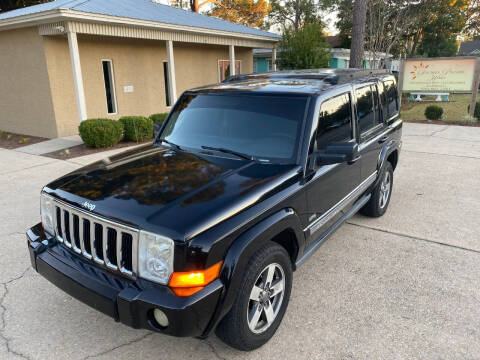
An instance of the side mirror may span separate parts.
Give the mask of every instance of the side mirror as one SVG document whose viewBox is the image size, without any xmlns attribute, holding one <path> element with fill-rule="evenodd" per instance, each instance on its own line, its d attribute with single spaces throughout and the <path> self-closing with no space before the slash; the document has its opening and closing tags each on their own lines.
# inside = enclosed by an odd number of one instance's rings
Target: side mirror
<svg viewBox="0 0 480 360">
<path fill-rule="evenodd" d="M 355 162 L 358 158 L 358 144 L 354 142 L 333 142 L 328 144 L 325 150 L 321 151 L 314 152 L 311 156 L 309 165 L 309 169 L 313 171 L 317 170 L 320 166 L 325 165 L 336 164 L 346 162 L 351 163 Z"/>
</svg>

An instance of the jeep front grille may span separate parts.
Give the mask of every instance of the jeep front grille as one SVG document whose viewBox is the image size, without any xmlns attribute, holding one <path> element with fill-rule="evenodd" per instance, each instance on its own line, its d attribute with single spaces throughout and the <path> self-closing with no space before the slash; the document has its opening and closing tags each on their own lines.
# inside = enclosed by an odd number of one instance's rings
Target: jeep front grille
<svg viewBox="0 0 480 360">
<path fill-rule="evenodd" d="M 137 272 L 137 260 L 138 238 L 139 231 L 131 227 L 106 220 L 90 214 L 82 210 L 70 206 L 55 200 L 55 236 L 58 241 L 79 254 L 113 271 L 117 271 L 120 273 L 129 277 L 134 277 Z"/>
</svg>

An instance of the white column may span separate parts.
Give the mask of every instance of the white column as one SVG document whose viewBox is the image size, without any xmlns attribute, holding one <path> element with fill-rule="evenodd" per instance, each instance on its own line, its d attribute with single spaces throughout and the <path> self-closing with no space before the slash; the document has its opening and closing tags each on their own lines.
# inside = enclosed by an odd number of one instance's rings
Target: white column
<svg viewBox="0 0 480 360">
<path fill-rule="evenodd" d="M 234 46 L 234 45 L 229 45 L 229 52 L 230 70 L 230 74 L 231 76 L 236 75 L 235 53 Z"/>
<path fill-rule="evenodd" d="M 72 66 L 75 90 L 78 112 L 80 122 L 86 120 L 87 116 L 85 96 L 79 53 L 78 47 L 77 34 L 74 32 L 68 31 L 67 35 L 68 37 L 68 41 Z"/>
<path fill-rule="evenodd" d="M 173 41 L 169 40 L 167 40 L 166 48 L 167 52 L 168 68 L 168 76 L 169 80 L 168 84 L 169 86 L 170 100 L 171 105 L 173 106 L 177 98 L 176 86 L 175 71 L 174 59 L 173 46 Z"/>
<path fill-rule="evenodd" d="M 275 71 L 277 70 L 276 61 L 276 48 L 272 48 L 272 70 Z"/>
</svg>

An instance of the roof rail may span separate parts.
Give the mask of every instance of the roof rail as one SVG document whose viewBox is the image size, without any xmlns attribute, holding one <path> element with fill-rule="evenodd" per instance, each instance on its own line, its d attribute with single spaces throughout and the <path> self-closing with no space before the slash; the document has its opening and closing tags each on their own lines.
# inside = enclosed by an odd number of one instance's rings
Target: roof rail
<svg viewBox="0 0 480 360">
<path fill-rule="evenodd" d="M 356 79 L 372 77 L 390 74 L 389 69 L 307 69 L 305 70 L 290 70 L 274 71 L 262 73 L 255 73 L 230 76 L 223 81 L 224 83 L 249 80 L 274 79 L 301 79 L 320 80 L 332 85 L 336 85 L 346 83 Z"/>
</svg>

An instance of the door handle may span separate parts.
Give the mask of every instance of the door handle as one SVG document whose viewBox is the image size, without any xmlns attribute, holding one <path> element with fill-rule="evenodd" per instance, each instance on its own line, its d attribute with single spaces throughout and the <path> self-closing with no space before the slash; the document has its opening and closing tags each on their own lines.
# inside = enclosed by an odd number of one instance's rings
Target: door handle
<svg viewBox="0 0 480 360">
<path fill-rule="evenodd" d="M 347 162 L 350 166 L 351 165 L 357 162 L 361 157 L 361 155 L 356 156 L 354 159 L 353 159 Z"/>
<path fill-rule="evenodd" d="M 387 141 L 389 138 L 388 136 L 383 136 L 383 137 L 379 139 L 378 143 L 381 144 Z"/>
</svg>

